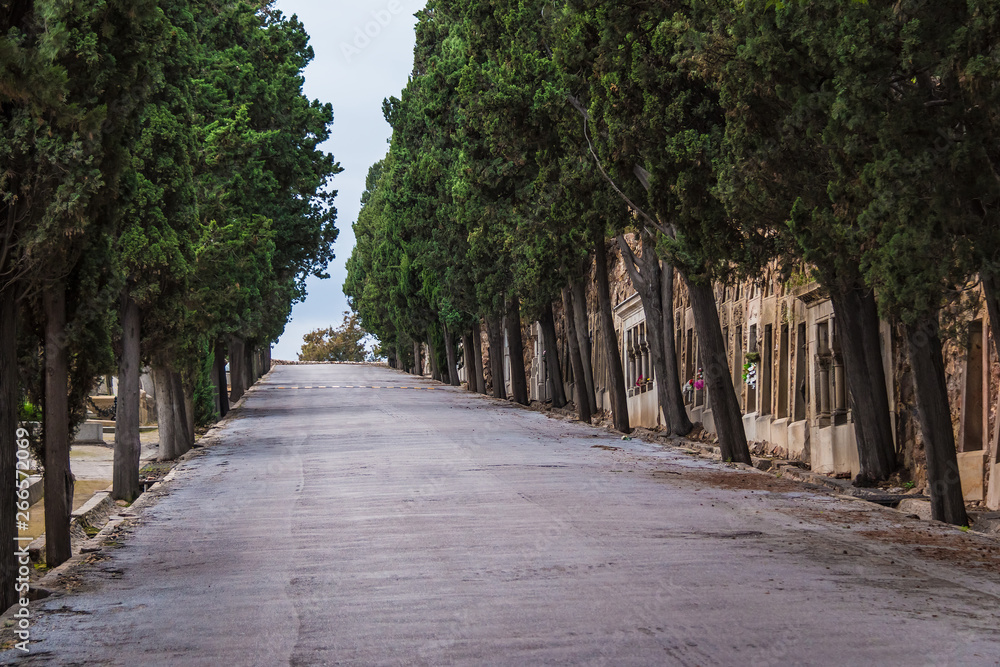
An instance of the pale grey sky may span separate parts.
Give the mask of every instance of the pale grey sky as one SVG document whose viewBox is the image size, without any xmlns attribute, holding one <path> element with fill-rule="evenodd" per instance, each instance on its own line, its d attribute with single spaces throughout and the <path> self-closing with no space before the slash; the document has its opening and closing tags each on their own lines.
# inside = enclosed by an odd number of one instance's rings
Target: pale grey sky
<svg viewBox="0 0 1000 667">
<path fill-rule="evenodd" d="M 340 232 L 336 246 L 336 258 L 329 270 L 331 279 L 323 281 L 310 279 L 308 300 L 296 306 L 284 334 L 274 349 L 274 359 L 296 360 L 304 334 L 315 329 L 339 325 L 348 305 L 341 289 L 346 276 L 345 266 L 355 242 L 351 227 L 357 217 L 369 167 L 385 155 L 391 130 L 382 115 L 382 101 L 389 96 L 399 96 L 412 68 L 415 19 L 413 15 L 423 7 L 425 0 L 278 0 L 277 7 L 287 15 L 297 14 L 310 36 L 317 57 L 306 71 L 305 93 L 311 98 L 333 103 L 335 117 L 331 141 L 323 147 L 333 154 L 345 170 L 332 181 L 339 193 L 335 202 L 338 210 L 337 226 Z"/>
</svg>

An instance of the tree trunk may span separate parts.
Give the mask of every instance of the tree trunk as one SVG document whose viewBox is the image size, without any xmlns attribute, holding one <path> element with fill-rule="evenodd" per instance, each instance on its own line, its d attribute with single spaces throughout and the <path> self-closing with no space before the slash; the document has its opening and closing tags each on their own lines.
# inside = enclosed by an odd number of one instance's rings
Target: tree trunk
<svg viewBox="0 0 1000 667">
<path fill-rule="evenodd" d="M 487 393 L 483 363 L 482 339 L 481 322 L 477 319 L 472 329 L 473 357 L 473 367 L 475 371 L 475 391 L 484 395 Z"/>
<path fill-rule="evenodd" d="M 474 353 L 471 333 L 467 331 L 462 336 L 463 364 L 466 372 L 467 382 L 467 390 L 471 392 L 476 392 L 476 381 L 474 371 L 474 366 L 473 361 Z"/>
<path fill-rule="evenodd" d="M 551 384 L 551 396 L 553 408 L 562 408 L 567 404 L 558 353 L 558 343 L 555 325 L 554 315 L 551 303 L 546 305 L 539 323 L 542 335 L 543 348 L 548 377 Z"/>
<path fill-rule="evenodd" d="M 222 415 L 220 400 L 220 392 L 217 390 L 220 385 L 218 364 L 216 362 L 215 348 L 212 348 L 210 353 L 212 361 L 209 376 L 209 381 L 213 389 L 212 396 L 214 415 L 218 415 L 221 419 Z"/>
<path fill-rule="evenodd" d="M 243 350 L 245 359 L 244 368 L 245 375 L 244 380 L 244 385 L 245 391 L 250 389 L 256 382 L 257 378 L 254 373 L 254 366 L 253 362 L 254 358 L 254 347 L 249 343 L 245 342 Z"/>
<path fill-rule="evenodd" d="M 159 460 L 163 461 L 172 460 L 178 455 L 175 451 L 176 443 L 176 422 L 173 411 L 173 384 L 170 372 L 163 366 L 155 365 L 150 369 L 154 385 L 158 427 L 159 453 Z"/>
<path fill-rule="evenodd" d="M 493 398 L 507 399 L 504 373 L 503 352 L 503 331 L 501 323 L 501 317 L 497 314 L 486 318 L 488 342 L 488 353 L 493 387 L 492 392 Z"/>
<path fill-rule="evenodd" d="M 140 441 L 140 334 L 142 313 L 137 305 L 125 291 L 122 297 L 121 311 L 122 327 L 122 351 L 119 363 L 119 387 L 116 414 L 112 497 L 117 500 L 134 501 L 142 491 L 139 479 L 141 446 Z"/>
<path fill-rule="evenodd" d="M 184 406 L 186 421 L 186 435 L 188 448 L 192 447 L 195 443 L 195 436 L 196 420 L 194 408 L 194 392 L 193 385 L 189 386 L 183 385 Z"/>
<path fill-rule="evenodd" d="M 570 352 L 570 359 L 574 377 L 575 403 L 577 410 L 578 419 L 583 422 L 589 423 L 592 416 L 590 408 L 590 403 L 587 397 L 587 389 L 584 377 L 585 373 L 576 329 L 572 293 L 569 287 L 562 289 L 562 295 L 567 336 Z"/>
<path fill-rule="evenodd" d="M 981 276 L 983 283 L 984 297 L 987 307 L 992 335 L 997 357 L 1000 358 L 1000 279 L 991 273 L 984 271 Z"/>
<path fill-rule="evenodd" d="M 46 287 L 43 293 L 45 319 L 45 392 L 44 421 L 45 459 L 44 487 L 46 550 L 46 563 L 51 569 L 71 558 L 70 519 L 73 491 L 73 480 L 70 469 L 68 389 L 69 362 L 65 339 L 66 316 L 65 285 L 60 282 Z"/>
<path fill-rule="evenodd" d="M 731 374 L 713 289 L 710 284 L 696 284 L 682 276 L 688 289 L 698 337 L 704 379 L 710 395 L 717 434 L 723 460 L 752 464 L 743 424 L 742 415 L 736 396 Z"/>
<path fill-rule="evenodd" d="M 429 329 L 427 334 L 428 360 L 430 368 L 431 378 L 436 381 L 442 381 L 442 377 L 436 347 L 433 343 L 433 337 L 431 334 Z"/>
<path fill-rule="evenodd" d="M 589 405 L 590 415 L 597 413 L 596 393 L 592 360 L 592 347 L 590 337 L 587 301 L 584 280 L 579 280 L 571 286 L 575 323 L 581 358 L 584 369 L 583 379 L 584 392 Z"/>
<path fill-rule="evenodd" d="M 663 262 L 660 268 L 663 327 L 662 332 L 666 378 L 667 402 L 670 412 L 667 416 L 675 434 L 681 436 L 689 434 L 693 428 L 684 403 L 676 353 L 674 306 L 674 283 L 675 271 L 673 265 Z"/>
<path fill-rule="evenodd" d="M 231 388 L 230 401 L 233 405 L 238 402 L 246 392 L 247 387 L 245 383 L 246 374 L 245 367 L 245 344 L 243 340 L 235 336 L 230 338 L 229 350 L 230 380 Z"/>
<path fill-rule="evenodd" d="M 449 384 L 456 387 L 460 385 L 458 374 L 457 361 L 457 356 L 454 343 L 451 333 L 446 325 L 442 323 L 442 331 L 444 338 L 446 354 L 448 366 L 448 374 Z"/>
<path fill-rule="evenodd" d="M 462 333 L 461 341 L 462 349 L 462 360 L 467 379 L 466 385 L 467 391 L 475 391 L 475 381 L 472 364 L 472 341 L 471 334 L 467 331 Z"/>
<path fill-rule="evenodd" d="M 655 250 L 655 241 L 649 233 L 643 232 L 641 236 L 642 244 L 642 256 L 637 258 L 622 235 L 617 241 L 633 285 L 641 300 L 646 320 L 646 337 L 653 363 L 659 405 L 666 421 L 664 425 L 667 431 L 685 435 L 693 428 L 685 409 L 676 371 L 676 360 L 673 356 L 673 345 L 665 349 L 666 325 L 664 321 L 665 309 L 669 309 L 672 318 L 672 303 L 668 308 L 662 294 L 663 285 L 660 262 Z M 671 377 L 667 356 L 673 358 L 672 367 L 675 374 Z M 672 323 L 669 338 L 673 340 Z"/>
<path fill-rule="evenodd" d="M 853 419 L 861 468 L 856 480 L 857 486 L 871 486 L 888 478 L 896 468 L 896 455 L 892 432 L 886 384 L 879 344 L 879 320 L 874 295 L 868 290 L 856 288 L 843 291 L 832 291 L 831 298 L 835 314 L 835 325 L 846 372 L 846 382 L 851 398 Z"/>
<path fill-rule="evenodd" d="M 938 332 L 938 323 L 936 315 L 904 327 L 908 345 L 919 419 L 924 442 L 933 519 L 961 526 L 968 524 L 959 471 L 944 368 L 942 348 Z"/>
<path fill-rule="evenodd" d="M 513 400 L 522 405 L 529 405 L 526 369 L 524 362 L 524 351 L 521 327 L 520 306 L 519 298 L 515 294 L 509 301 L 506 316 L 507 338 L 510 357 L 511 391 Z"/>
<path fill-rule="evenodd" d="M 989 319 L 989 325 L 997 356 L 1000 359 L 1000 282 L 992 272 L 983 271 L 981 276 L 983 281 L 984 298 L 986 302 Z M 994 434 L 988 460 L 987 470 L 991 471 L 989 487 L 987 497 L 987 506 L 993 510 L 1000 508 L 1000 467 L 996 467 L 1000 462 L 1000 423 L 994 427 Z M 1000 414 L 1000 395 L 997 397 L 997 414 Z"/>
<path fill-rule="evenodd" d="M 619 343 L 614 324 L 608 277 L 607 254 L 603 237 L 596 241 L 595 267 L 600 315 L 600 323 L 605 345 L 604 353 L 609 371 L 609 388 L 614 428 L 623 433 L 631 432 L 628 410 L 624 373 L 619 348 Z"/>
<path fill-rule="evenodd" d="M 184 454 L 189 450 L 193 441 L 193 432 L 187 410 L 187 392 L 180 374 L 172 371 L 171 375 L 172 391 L 171 395 L 173 414 L 175 421 L 174 433 L 175 437 L 175 458 Z"/>
<path fill-rule="evenodd" d="M 661 280 L 659 263 L 647 233 L 642 233 L 642 258 L 636 258 L 622 235 L 617 241 L 633 286 L 638 294 L 643 307 L 646 323 L 646 340 L 652 359 L 657 390 L 658 403 L 666 421 L 664 425 L 668 432 L 672 432 L 674 428 L 667 393 L 667 373 L 663 348 L 663 340 L 660 334 L 663 330 L 663 306 L 661 292 Z"/>
<path fill-rule="evenodd" d="M 226 376 L 226 347 L 223 341 L 221 340 L 216 343 L 215 352 L 215 360 L 218 384 L 217 388 L 220 419 L 229 413 L 229 395 L 228 384 Z"/>
<path fill-rule="evenodd" d="M 18 536 L 16 522 L 17 500 L 15 488 L 27 488 L 27 476 L 16 473 L 16 457 L 18 439 L 18 423 L 19 385 L 17 355 L 17 301 L 14 288 L 0 289 L 0 610 L 6 610 L 20 598 L 15 591 L 18 566 L 15 554 L 15 541 Z"/>
</svg>

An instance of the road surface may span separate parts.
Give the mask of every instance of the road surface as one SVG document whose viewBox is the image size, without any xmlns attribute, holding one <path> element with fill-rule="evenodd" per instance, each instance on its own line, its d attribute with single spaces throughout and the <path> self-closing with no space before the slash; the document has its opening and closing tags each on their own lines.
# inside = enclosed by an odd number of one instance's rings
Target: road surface
<svg viewBox="0 0 1000 667">
<path fill-rule="evenodd" d="M 183 464 L 158 501 L 144 510 L 131 528 L 67 581 L 70 591 L 33 605 L 31 654 L 6 651 L 0 658 L 9 664 L 222 666 L 393 665 L 1000 665 L 1000 551 L 995 543 L 753 471 L 746 471 L 527 410 L 386 369 L 354 366 L 287 366 L 276 368 L 248 397 L 243 409 L 199 456 Z"/>
</svg>

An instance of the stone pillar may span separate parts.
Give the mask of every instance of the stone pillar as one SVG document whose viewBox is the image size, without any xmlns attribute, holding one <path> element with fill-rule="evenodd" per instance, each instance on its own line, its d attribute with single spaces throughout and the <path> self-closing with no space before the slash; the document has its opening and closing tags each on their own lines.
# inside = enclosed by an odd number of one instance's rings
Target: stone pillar
<svg viewBox="0 0 1000 667">
<path fill-rule="evenodd" d="M 819 418 L 822 420 L 827 420 L 831 417 L 830 406 L 830 361 L 829 357 L 823 356 L 818 356 L 817 360 L 819 391 Z"/>
<path fill-rule="evenodd" d="M 835 398 L 834 411 L 839 414 L 846 411 L 846 392 L 843 360 L 838 356 L 834 356 L 833 360 L 834 370 Z"/>
</svg>

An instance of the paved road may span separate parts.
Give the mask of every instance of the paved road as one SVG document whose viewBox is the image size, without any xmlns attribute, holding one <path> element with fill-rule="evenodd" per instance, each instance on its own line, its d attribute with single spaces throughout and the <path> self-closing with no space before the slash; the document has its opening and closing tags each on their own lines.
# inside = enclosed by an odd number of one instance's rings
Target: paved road
<svg viewBox="0 0 1000 667">
<path fill-rule="evenodd" d="M 365 367 L 279 367 L 250 396 L 242 412 L 203 455 L 187 463 L 119 545 L 108 546 L 74 581 L 74 592 L 44 601 L 36 611 L 31 657 L 2 654 L 10 664 L 223 666 L 569 664 L 608 665 L 1000 665 L 1000 551 L 954 529 L 931 528 L 896 513 L 637 441 L 625 442 L 607 432 L 555 419 L 390 371 Z"/>
</svg>

